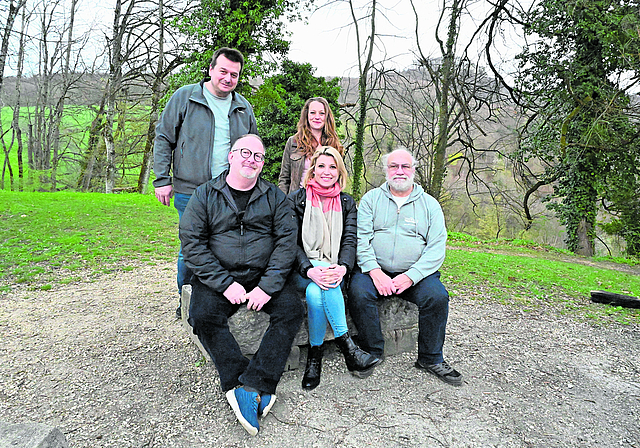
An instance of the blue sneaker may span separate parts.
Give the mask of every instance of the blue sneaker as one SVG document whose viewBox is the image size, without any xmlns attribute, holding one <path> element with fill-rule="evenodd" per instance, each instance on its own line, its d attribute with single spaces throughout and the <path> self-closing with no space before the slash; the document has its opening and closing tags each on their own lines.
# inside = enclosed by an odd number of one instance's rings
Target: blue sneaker
<svg viewBox="0 0 640 448">
<path fill-rule="evenodd" d="M 247 392 L 243 387 L 239 387 L 234 390 L 231 390 L 226 393 L 226 397 L 234 412 L 238 420 L 244 428 L 251 436 L 256 436 L 259 430 L 258 413 L 258 408 L 260 400 L 258 392 Z"/>
<path fill-rule="evenodd" d="M 258 406 L 258 417 L 262 418 L 266 417 L 270 410 L 273 406 L 276 400 L 275 394 L 269 394 L 265 393 L 261 395 L 261 400 Z"/>
</svg>

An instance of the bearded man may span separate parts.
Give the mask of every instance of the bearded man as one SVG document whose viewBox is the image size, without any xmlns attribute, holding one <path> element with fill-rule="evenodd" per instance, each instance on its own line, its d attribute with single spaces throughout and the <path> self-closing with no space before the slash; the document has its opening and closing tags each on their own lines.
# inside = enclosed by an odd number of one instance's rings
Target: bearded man
<svg viewBox="0 0 640 448">
<path fill-rule="evenodd" d="M 442 210 L 438 202 L 414 182 L 415 160 L 409 152 L 403 149 L 398 149 L 383 157 L 387 182 L 365 194 L 359 204 L 357 232 L 357 262 L 359 269 L 354 273 L 349 286 L 349 311 L 358 332 L 358 340 L 362 349 L 381 359 L 384 352 L 384 341 L 378 313 L 378 301 L 394 294 L 417 305 L 419 312 L 418 357 L 415 367 L 429 372 L 448 384 L 458 386 L 462 385 L 462 375 L 448 364 L 443 357 L 443 349 L 448 312 L 449 293 L 441 282 L 439 269 L 445 258 L 447 233 Z"/>
</svg>

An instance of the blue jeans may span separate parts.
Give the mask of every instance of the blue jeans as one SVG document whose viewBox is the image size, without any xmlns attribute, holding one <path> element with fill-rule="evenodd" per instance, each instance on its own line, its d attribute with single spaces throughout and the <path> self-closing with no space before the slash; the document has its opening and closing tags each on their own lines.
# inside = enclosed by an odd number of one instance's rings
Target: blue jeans
<svg viewBox="0 0 640 448">
<path fill-rule="evenodd" d="M 245 385 L 267 393 L 274 394 L 278 383 L 284 371 L 293 341 L 301 325 L 304 312 L 299 296 L 292 290 L 286 290 L 273 294 L 271 298 L 261 309 L 270 316 L 270 323 L 263 337 L 257 352 L 250 360 L 243 355 L 236 340 L 229 330 L 228 320 L 243 304 L 232 304 L 221 294 L 203 285 L 195 275 L 192 280 L 193 291 L 190 306 L 189 322 L 205 349 L 209 354 L 219 373 L 222 390 L 226 392 L 240 385 Z M 242 285 L 250 292 L 257 284 Z"/>
<path fill-rule="evenodd" d="M 418 359 L 422 364 L 435 364 L 443 362 L 443 349 L 448 312 L 449 294 L 441 282 L 439 270 L 404 291 L 400 297 L 417 305 L 419 310 Z M 357 270 L 353 275 L 350 283 L 348 301 L 349 311 L 358 332 L 358 341 L 361 348 L 375 356 L 382 357 L 384 350 L 384 339 L 380 324 L 377 302 L 383 298 L 378 293 L 370 276 Z M 386 273 L 393 278 L 398 274 Z"/>
<path fill-rule="evenodd" d="M 348 330 L 346 319 L 345 303 L 341 288 L 341 285 L 325 290 L 321 289 L 316 283 L 309 279 L 305 279 L 295 272 L 292 274 L 298 293 L 305 290 L 305 296 L 307 305 L 309 332 L 309 340 L 311 346 L 319 346 L 323 344 L 324 338 L 326 332 L 327 322 L 329 322 L 336 338 L 345 334 Z M 317 261 L 312 261 L 313 266 L 329 266 L 329 263 Z"/>
<path fill-rule="evenodd" d="M 184 284 L 191 284 L 191 280 L 193 276 L 192 272 L 185 264 L 182 252 L 182 248 L 180 248 L 177 261 L 177 279 L 178 293 L 182 294 L 182 288 Z M 181 219 L 191 196 L 187 194 L 175 193 L 174 196 L 174 206 L 177 210 L 179 215 L 179 219 Z"/>
</svg>

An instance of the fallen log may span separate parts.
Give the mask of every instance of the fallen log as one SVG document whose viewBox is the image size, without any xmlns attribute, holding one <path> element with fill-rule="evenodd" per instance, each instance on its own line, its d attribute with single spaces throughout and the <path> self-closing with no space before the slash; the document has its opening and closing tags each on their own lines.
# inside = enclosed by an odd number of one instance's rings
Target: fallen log
<svg viewBox="0 0 640 448">
<path fill-rule="evenodd" d="M 592 302 L 598 303 L 609 304 L 613 306 L 623 306 L 621 307 L 640 309 L 640 299 L 636 297 L 605 291 L 598 290 L 596 291 L 591 291 L 590 293 Z"/>
</svg>

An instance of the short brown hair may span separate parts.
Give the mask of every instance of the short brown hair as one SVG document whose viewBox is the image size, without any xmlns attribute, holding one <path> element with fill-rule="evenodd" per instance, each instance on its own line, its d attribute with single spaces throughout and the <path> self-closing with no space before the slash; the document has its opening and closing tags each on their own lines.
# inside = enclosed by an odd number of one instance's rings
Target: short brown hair
<svg viewBox="0 0 640 448">
<path fill-rule="evenodd" d="M 228 59 L 233 62 L 241 64 L 240 73 L 241 73 L 244 66 L 244 58 L 242 54 L 239 50 L 227 47 L 222 47 L 215 51 L 212 57 L 210 65 L 213 69 L 217 62 L 217 58 L 221 55 L 225 56 Z"/>
</svg>

